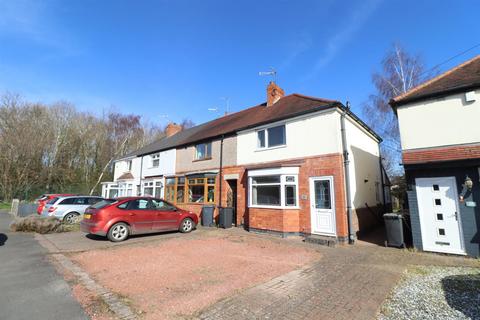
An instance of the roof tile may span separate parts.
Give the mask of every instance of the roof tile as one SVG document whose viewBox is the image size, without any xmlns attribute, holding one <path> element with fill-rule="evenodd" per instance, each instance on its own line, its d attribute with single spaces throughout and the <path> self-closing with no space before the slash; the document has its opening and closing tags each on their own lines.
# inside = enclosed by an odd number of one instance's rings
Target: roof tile
<svg viewBox="0 0 480 320">
<path fill-rule="evenodd" d="M 480 55 L 479 55 L 471 59 L 422 84 L 418 85 L 407 92 L 392 99 L 389 103 L 393 106 L 398 106 L 406 103 L 440 95 L 459 90 L 480 87 Z"/>
</svg>

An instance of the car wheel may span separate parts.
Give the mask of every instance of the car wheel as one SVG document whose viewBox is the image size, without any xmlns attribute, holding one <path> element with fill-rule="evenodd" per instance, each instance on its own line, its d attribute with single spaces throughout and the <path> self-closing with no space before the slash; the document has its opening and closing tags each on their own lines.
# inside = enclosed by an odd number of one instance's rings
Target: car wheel
<svg viewBox="0 0 480 320">
<path fill-rule="evenodd" d="M 78 222 L 79 220 L 79 214 L 71 212 L 64 216 L 63 221 L 64 223 L 69 224 L 74 224 Z"/>
<path fill-rule="evenodd" d="M 195 225 L 192 219 L 188 218 L 185 218 L 181 223 L 180 228 L 180 232 L 185 233 L 187 233 L 192 231 Z"/>
<path fill-rule="evenodd" d="M 129 234 L 129 229 L 127 224 L 123 223 L 115 223 L 109 230 L 107 236 L 110 241 L 114 242 L 118 242 L 126 240 Z"/>
</svg>

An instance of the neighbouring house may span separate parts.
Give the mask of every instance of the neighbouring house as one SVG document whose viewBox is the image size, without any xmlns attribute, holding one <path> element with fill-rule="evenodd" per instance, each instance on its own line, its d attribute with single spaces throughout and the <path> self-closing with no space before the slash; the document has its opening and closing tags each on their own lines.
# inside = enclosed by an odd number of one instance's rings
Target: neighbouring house
<svg viewBox="0 0 480 320">
<path fill-rule="evenodd" d="M 479 256 L 480 234 L 480 167 L 480 55 L 416 87 L 404 94 L 392 99 L 390 103 L 398 117 L 401 138 L 403 163 L 407 181 L 408 197 L 414 246 L 421 250 L 446 253 Z"/>
<path fill-rule="evenodd" d="M 162 187 L 159 195 L 178 206 L 200 215 L 204 205 L 234 208 L 234 225 L 246 227 L 249 231 L 270 232 L 282 235 L 315 235 L 328 241 L 343 242 L 355 239 L 359 233 L 370 230 L 381 221 L 379 214 L 383 211 L 386 197 L 384 185 L 385 179 L 381 165 L 379 146 L 381 138 L 340 102 L 295 94 L 285 95 L 282 89 L 271 81 L 267 89 L 267 102 L 236 112 L 188 129 L 178 131 L 133 153 L 137 158 L 146 159 L 159 154 L 161 167 L 163 154 L 168 154 L 168 167 L 145 176 L 145 160 L 139 160 L 144 166 L 140 168 L 141 186 L 148 177 L 158 179 Z"/>
<path fill-rule="evenodd" d="M 141 159 L 134 154 L 129 154 L 114 161 L 114 182 L 102 182 L 102 196 L 108 198 L 137 195 L 139 192 L 140 182 L 141 180 L 140 175 Z"/>
</svg>

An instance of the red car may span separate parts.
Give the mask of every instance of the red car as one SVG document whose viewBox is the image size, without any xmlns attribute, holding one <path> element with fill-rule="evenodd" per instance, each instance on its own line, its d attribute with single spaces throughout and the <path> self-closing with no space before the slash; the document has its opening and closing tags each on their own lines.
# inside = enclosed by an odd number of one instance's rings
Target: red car
<svg viewBox="0 0 480 320">
<path fill-rule="evenodd" d="M 191 232 L 198 223 L 198 218 L 196 214 L 181 209 L 161 199 L 157 199 L 149 197 L 125 197 L 116 199 L 113 203 L 107 199 L 99 202 L 86 209 L 80 225 L 83 232 L 96 235 L 107 236 L 110 241 L 117 242 L 125 240 L 129 235 L 178 230 L 183 233 Z"/>
<path fill-rule="evenodd" d="M 37 212 L 40 216 L 42 213 L 43 209 L 48 201 L 56 197 L 69 196 L 74 195 L 72 194 L 44 194 L 37 199 L 38 206 L 37 207 Z"/>
</svg>

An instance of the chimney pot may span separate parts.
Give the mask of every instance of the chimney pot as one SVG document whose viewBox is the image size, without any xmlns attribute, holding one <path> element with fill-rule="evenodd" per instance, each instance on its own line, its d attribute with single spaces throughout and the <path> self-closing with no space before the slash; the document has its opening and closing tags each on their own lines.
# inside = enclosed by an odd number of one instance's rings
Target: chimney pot
<svg viewBox="0 0 480 320">
<path fill-rule="evenodd" d="M 282 98 L 285 94 L 283 89 L 278 86 L 275 82 L 271 81 L 268 86 L 267 89 L 267 107 L 272 105 Z"/>
<path fill-rule="evenodd" d="M 173 123 L 169 123 L 165 129 L 166 138 L 172 136 L 177 133 L 181 131 L 182 131 L 182 126 L 172 122 Z"/>
</svg>

